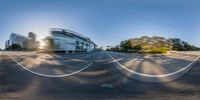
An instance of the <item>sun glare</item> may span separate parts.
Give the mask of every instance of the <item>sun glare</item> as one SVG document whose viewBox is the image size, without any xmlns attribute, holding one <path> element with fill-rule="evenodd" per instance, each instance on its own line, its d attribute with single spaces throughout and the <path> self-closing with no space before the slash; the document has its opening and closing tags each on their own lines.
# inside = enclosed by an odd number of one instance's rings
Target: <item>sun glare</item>
<svg viewBox="0 0 200 100">
<path fill-rule="evenodd" d="M 39 41 L 39 45 L 38 49 L 44 49 L 46 45 L 44 41 L 40 40 L 42 41 Z"/>
</svg>

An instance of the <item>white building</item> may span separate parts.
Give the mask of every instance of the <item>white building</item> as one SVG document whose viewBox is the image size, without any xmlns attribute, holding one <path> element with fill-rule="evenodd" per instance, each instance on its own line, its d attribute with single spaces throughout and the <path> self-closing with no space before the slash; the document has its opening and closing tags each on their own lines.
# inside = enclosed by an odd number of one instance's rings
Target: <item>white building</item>
<svg viewBox="0 0 200 100">
<path fill-rule="evenodd" d="M 5 48 L 8 49 L 13 49 L 12 46 L 14 44 L 15 44 L 19 45 L 22 49 L 26 49 L 29 50 L 35 48 L 35 34 L 34 34 L 31 32 L 30 32 L 28 37 L 26 37 L 22 35 L 14 33 L 11 33 L 10 37 L 8 38 L 10 39 L 5 42 Z"/>
<path fill-rule="evenodd" d="M 76 32 L 64 29 L 52 28 L 51 31 L 51 35 L 50 39 L 51 37 L 53 44 L 53 51 L 57 51 L 60 52 L 58 51 L 71 52 L 89 52 L 94 51 L 97 45 L 93 42 L 90 39 L 90 38 L 84 36 Z"/>
</svg>

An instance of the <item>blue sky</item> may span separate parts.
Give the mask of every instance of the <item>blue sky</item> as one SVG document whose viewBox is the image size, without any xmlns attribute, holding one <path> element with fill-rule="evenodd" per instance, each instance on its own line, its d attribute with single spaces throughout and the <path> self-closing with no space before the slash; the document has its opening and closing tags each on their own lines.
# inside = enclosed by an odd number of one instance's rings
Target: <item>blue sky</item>
<svg viewBox="0 0 200 100">
<path fill-rule="evenodd" d="M 44 38 L 48 33 L 48 28 L 64 28 L 78 32 L 84 35 L 89 37 L 96 43 L 100 46 L 104 47 L 108 45 L 117 45 L 120 41 L 125 39 L 143 36 L 143 35 L 152 36 L 176 37 L 188 42 L 192 44 L 200 47 L 200 7 L 198 7 L 200 3 L 198 0 L 143 0 L 0 0 L 0 48 L 4 48 L 4 43 L 12 32 L 27 35 L 27 33 L 31 31 L 37 34 L 38 39 Z"/>
</svg>

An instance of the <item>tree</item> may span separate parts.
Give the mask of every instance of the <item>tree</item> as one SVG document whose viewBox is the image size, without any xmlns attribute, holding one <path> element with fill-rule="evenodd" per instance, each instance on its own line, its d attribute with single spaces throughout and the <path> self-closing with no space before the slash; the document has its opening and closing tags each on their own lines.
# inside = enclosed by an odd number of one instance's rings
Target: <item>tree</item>
<svg viewBox="0 0 200 100">
<path fill-rule="evenodd" d="M 122 41 L 120 44 L 120 50 L 125 52 L 134 51 L 140 51 L 144 53 L 168 53 L 166 52 L 172 50 L 181 51 L 191 51 L 198 50 L 198 48 L 184 41 L 180 41 L 182 40 L 177 38 L 166 39 L 163 37 L 154 36 L 152 37 L 143 36 L 140 38 L 134 38 Z"/>
<path fill-rule="evenodd" d="M 140 45 L 135 45 L 137 46 L 133 46 L 132 49 L 139 50 L 143 49 L 142 48 L 142 46 Z"/>
<path fill-rule="evenodd" d="M 184 41 L 179 40 L 181 39 L 176 38 L 172 39 L 171 38 L 172 42 L 173 46 L 172 44 L 172 50 L 183 51 L 193 51 L 198 50 L 198 47 L 196 47 Z"/>
<path fill-rule="evenodd" d="M 11 50 L 22 50 L 22 47 L 18 44 L 12 44 L 11 48 L 13 49 Z"/>
<path fill-rule="evenodd" d="M 54 47 L 55 47 L 54 42 L 54 40 L 50 37 L 46 37 L 44 40 L 44 49 L 51 51 L 53 51 Z"/>
<path fill-rule="evenodd" d="M 131 40 L 126 40 L 128 41 L 122 41 L 121 43 L 121 47 L 125 48 L 126 49 L 131 49 Z"/>
</svg>

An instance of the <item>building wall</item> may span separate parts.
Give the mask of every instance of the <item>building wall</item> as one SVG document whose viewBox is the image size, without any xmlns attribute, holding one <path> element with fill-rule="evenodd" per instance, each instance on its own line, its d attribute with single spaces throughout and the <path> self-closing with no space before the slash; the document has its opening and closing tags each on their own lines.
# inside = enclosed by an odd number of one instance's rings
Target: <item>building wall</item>
<svg viewBox="0 0 200 100">
<path fill-rule="evenodd" d="M 14 44 L 17 44 L 21 46 L 21 48 L 28 50 L 30 50 L 34 48 L 35 48 L 36 44 L 35 46 L 36 42 L 35 39 L 36 39 L 34 34 L 33 33 L 29 34 L 29 37 L 26 37 L 22 35 L 14 33 L 11 33 L 10 38 L 9 36 L 9 40 L 7 40 L 5 44 L 7 45 L 5 45 L 6 49 L 7 49 Z"/>
<path fill-rule="evenodd" d="M 29 45 L 28 44 L 28 49 L 32 49 L 37 48 L 36 45 L 36 35 L 34 33 L 30 32 L 29 31 L 28 36 L 29 40 L 27 41 Z"/>
<path fill-rule="evenodd" d="M 75 44 L 75 40 L 72 38 L 67 37 L 63 37 L 55 36 L 56 37 L 52 37 L 54 44 L 54 51 L 75 51 L 76 49 Z"/>
<path fill-rule="evenodd" d="M 52 36 L 51 38 L 53 39 L 54 45 L 54 51 L 63 51 L 70 52 L 68 51 L 77 52 L 90 52 L 94 50 L 95 49 L 95 45 L 89 38 L 85 37 L 79 36 L 71 32 L 72 33 L 69 33 L 63 30 L 58 30 L 60 31 L 55 30 L 57 31 L 51 31 Z"/>
<path fill-rule="evenodd" d="M 9 41 L 8 39 L 5 43 L 5 48 L 8 48 L 9 46 Z"/>
<path fill-rule="evenodd" d="M 12 44 L 17 44 L 21 46 L 22 48 L 26 48 L 26 45 L 25 47 L 24 42 L 28 40 L 29 39 L 25 37 L 17 34 L 16 33 L 12 33 L 10 36 L 9 41 L 9 46 L 14 45 Z"/>
</svg>

